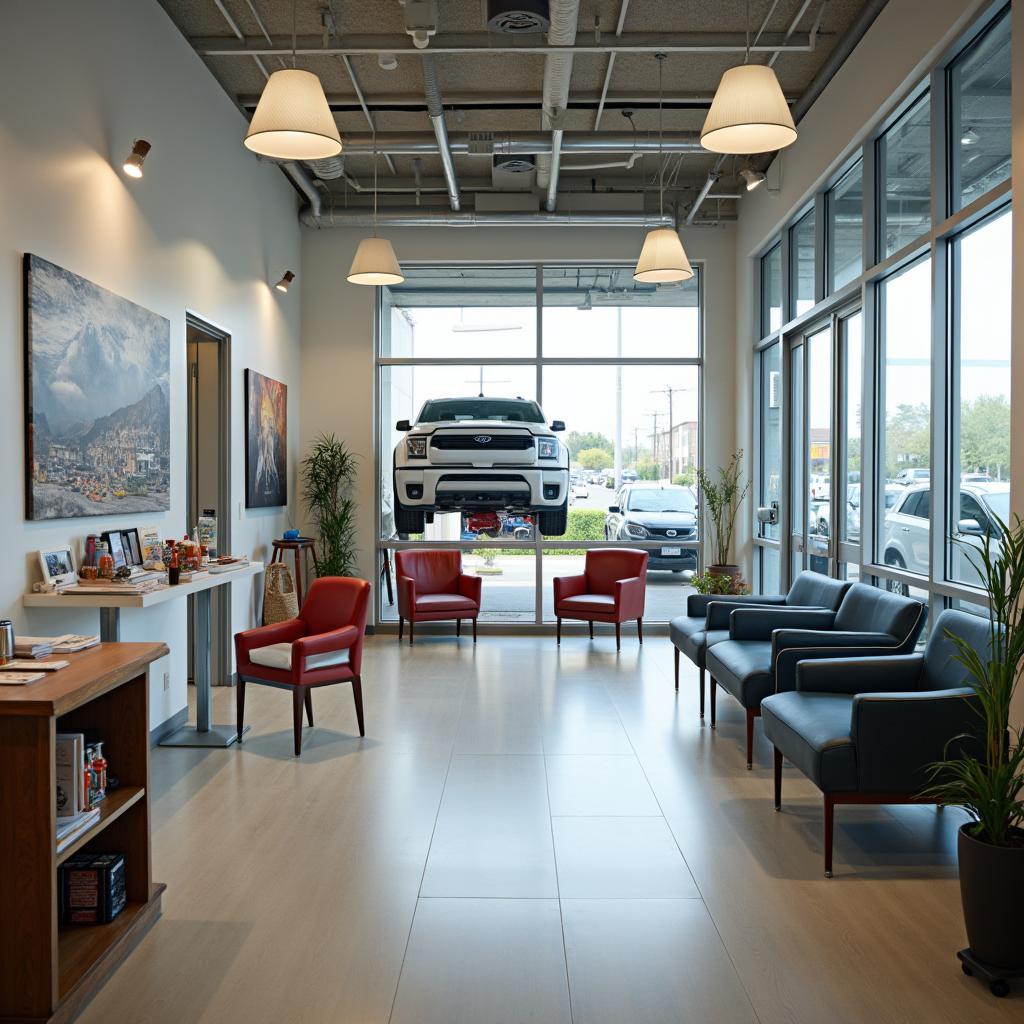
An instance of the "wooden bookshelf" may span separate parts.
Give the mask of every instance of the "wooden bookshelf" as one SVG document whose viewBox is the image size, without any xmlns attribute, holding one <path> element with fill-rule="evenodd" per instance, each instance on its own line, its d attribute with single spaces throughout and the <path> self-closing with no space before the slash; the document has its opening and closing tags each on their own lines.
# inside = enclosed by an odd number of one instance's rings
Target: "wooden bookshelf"
<svg viewBox="0 0 1024 1024">
<path fill-rule="evenodd" d="M 169 653 L 164 643 L 108 643 L 70 657 L 71 665 L 31 685 L 0 688 L 0 918 L 0 1021 L 70 1021 L 159 918 L 163 885 L 152 880 L 149 794 L 148 665 Z M 56 853 L 56 733 L 82 732 L 104 739 L 104 753 L 122 784 L 102 801 L 99 819 L 63 851 Z M 110 924 L 59 926 L 58 866 L 75 852 L 122 853 L 128 901 L 126 908 Z"/>
</svg>

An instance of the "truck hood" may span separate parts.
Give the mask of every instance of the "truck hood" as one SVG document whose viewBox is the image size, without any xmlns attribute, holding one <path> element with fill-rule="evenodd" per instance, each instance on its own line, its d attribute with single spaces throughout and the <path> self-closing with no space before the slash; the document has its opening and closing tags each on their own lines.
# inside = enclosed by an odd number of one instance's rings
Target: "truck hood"
<svg viewBox="0 0 1024 1024">
<path fill-rule="evenodd" d="M 503 421 L 477 420 L 464 420 L 455 422 L 447 421 L 443 422 L 415 424 L 409 434 L 432 434 L 439 431 L 489 433 L 527 432 L 536 436 L 551 436 L 552 432 L 546 423 L 511 423 Z"/>
</svg>

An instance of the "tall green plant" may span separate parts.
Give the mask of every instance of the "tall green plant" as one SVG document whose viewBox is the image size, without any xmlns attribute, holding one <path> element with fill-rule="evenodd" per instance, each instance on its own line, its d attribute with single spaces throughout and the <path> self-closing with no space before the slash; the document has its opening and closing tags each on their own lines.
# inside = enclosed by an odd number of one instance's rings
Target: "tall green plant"
<svg viewBox="0 0 1024 1024">
<path fill-rule="evenodd" d="M 984 729 L 984 754 L 980 757 L 968 754 L 944 760 L 931 766 L 932 779 L 937 781 L 926 794 L 947 803 L 964 807 L 976 821 L 971 830 L 975 838 L 997 845 L 1009 845 L 1021 842 L 1018 830 L 1024 822 L 1024 732 L 1010 728 L 1011 707 L 1024 659 L 1024 522 L 1017 516 L 1012 529 L 995 516 L 997 527 L 992 537 L 983 539 L 980 548 L 960 541 L 979 573 L 990 599 L 990 642 L 988 651 L 979 651 L 947 629 L 946 636 L 956 646 L 956 659 L 965 667 L 976 692 Z"/>
<path fill-rule="evenodd" d="M 303 498 L 317 534 L 318 576 L 353 576 L 356 566 L 355 520 L 357 507 L 349 495 L 355 479 L 357 457 L 348 450 L 344 442 L 331 435 L 321 434 L 313 443 L 302 465 Z"/>
<path fill-rule="evenodd" d="M 743 450 L 738 448 L 726 467 L 719 467 L 717 479 L 713 479 L 702 467 L 698 468 L 697 474 L 702 504 L 706 514 L 701 516 L 701 530 L 705 530 L 710 519 L 713 564 L 722 565 L 729 564 L 736 519 L 739 507 L 750 487 L 750 481 L 741 486 Z"/>
</svg>

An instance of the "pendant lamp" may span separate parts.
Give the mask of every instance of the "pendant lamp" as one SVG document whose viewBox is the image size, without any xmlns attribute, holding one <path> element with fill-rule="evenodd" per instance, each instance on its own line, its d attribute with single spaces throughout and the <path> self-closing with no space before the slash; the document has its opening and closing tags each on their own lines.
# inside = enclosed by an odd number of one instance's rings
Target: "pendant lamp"
<svg viewBox="0 0 1024 1024">
<path fill-rule="evenodd" d="M 718 153 L 744 155 L 776 151 L 792 144 L 798 137 L 791 113 L 773 69 L 765 65 L 749 64 L 749 0 L 747 8 L 747 44 L 744 64 L 730 69 L 723 74 L 701 132 L 701 144 L 707 150 Z"/>
<path fill-rule="evenodd" d="M 281 160 L 315 160 L 335 156 L 343 150 L 340 135 L 319 79 L 315 74 L 296 68 L 295 0 L 293 0 L 293 68 L 275 71 L 267 81 L 245 137 L 244 144 L 249 150 L 266 157 Z"/>
<path fill-rule="evenodd" d="M 399 284 L 405 280 L 404 276 L 389 239 L 377 237 L 377 155 L 374 132 L 373 172 L 373 236 L 362 240 L 358 246 L 347 279 L 351 284 L 374 286 Z"/>
<path fill-rule="evenodd" d="M 685 253 L 679 234 L 674 228 L 662 227 L 648 231 L 633 276 L 636 281 L 644 283 L 660 283 L 684 281 L 693 277 L 693 270 Z M 663 126 L 662 119 L 663 94 L 662 85 L 662 69 L 666 54 L 658 52 L 655 56 L 658 61 L 659 77 L 659 213 L 663 215 L 664 163 L 662 152 Z"/>
</svg>

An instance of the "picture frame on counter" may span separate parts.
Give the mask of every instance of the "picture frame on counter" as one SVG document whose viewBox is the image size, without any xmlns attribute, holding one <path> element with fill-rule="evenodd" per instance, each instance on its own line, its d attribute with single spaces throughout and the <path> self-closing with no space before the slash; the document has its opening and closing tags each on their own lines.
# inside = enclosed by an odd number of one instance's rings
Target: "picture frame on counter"
<svg viewBox="0 0 1024 1024">
<path fill-rule="evenodd" d="M 74 556 L 70 545 L 39 550 L 38 555 L 44 583 L 48 586 L 57 587 L 69 585 L 75 583 L 77 579 L 77 572 Z"/>
<path fill-rule="evenodd" d="M 130 568 L 139 567 L 143 565 L 142 545 L 137 527 L 114 531 L 106 531 L 101 535 L 103 541 L 107 543 L 108 550 L 114 561 L 114 569 L 117 570 L 126 566 Z"/>
</svg>

